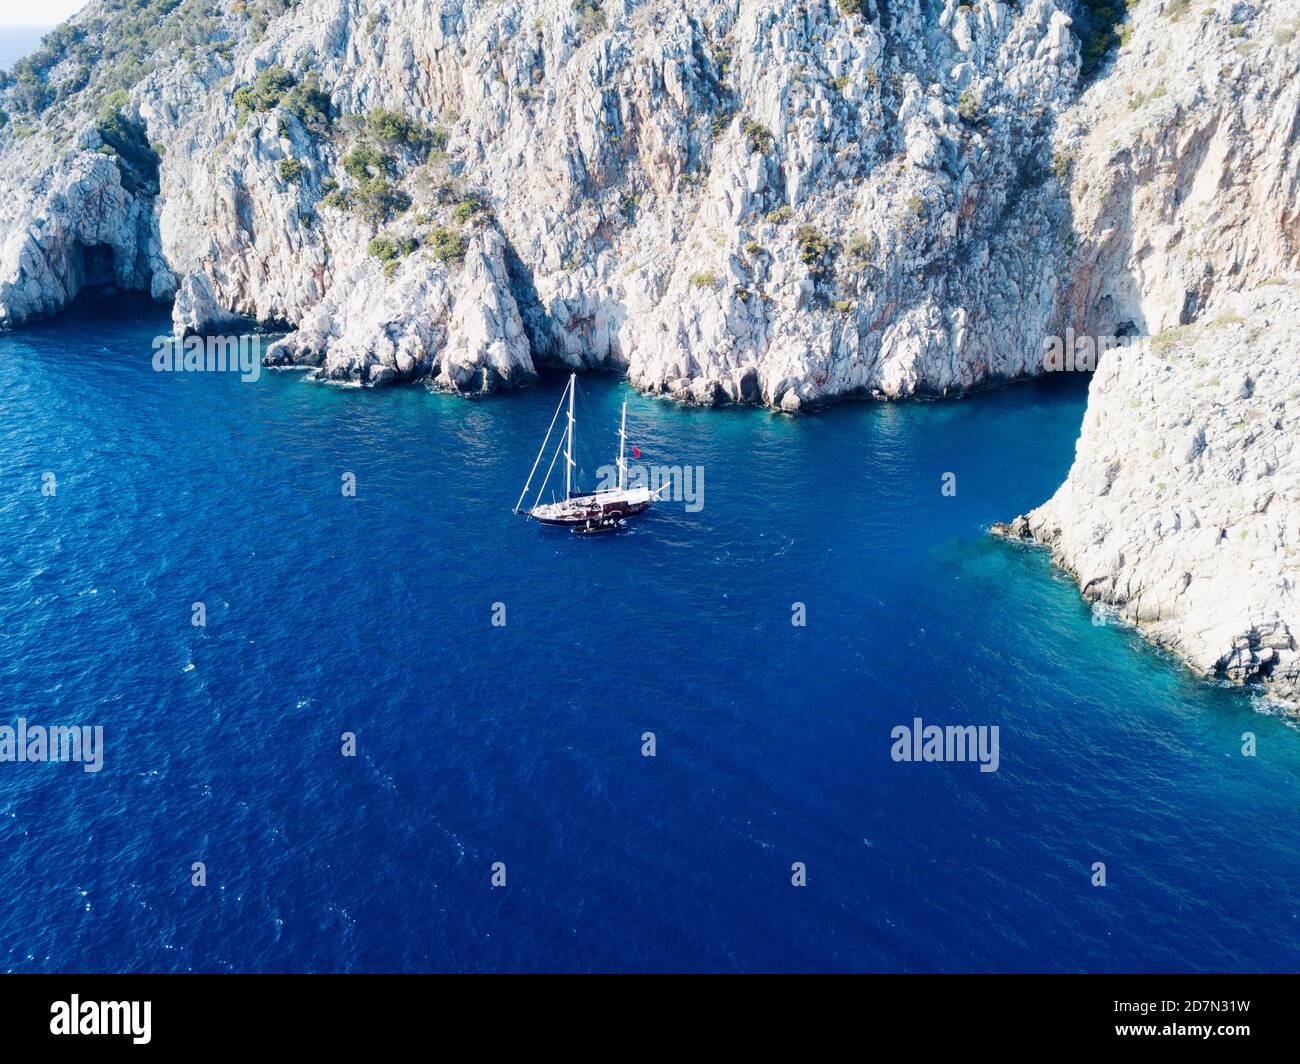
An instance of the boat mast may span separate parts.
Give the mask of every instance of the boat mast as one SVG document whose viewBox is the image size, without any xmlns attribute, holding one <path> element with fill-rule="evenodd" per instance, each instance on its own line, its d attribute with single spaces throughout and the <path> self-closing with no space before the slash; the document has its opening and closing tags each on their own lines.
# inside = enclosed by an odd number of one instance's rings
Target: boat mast
<svg viewBox="0 0 1300 1064">
<path fill-rule="evenodd" d="M 572 495 L 571 488 L 573 462 L 572 455 L 572 445 L 574 425 L 574 398 L 576 373 L 572 373 L 570 378 L 569 391 L 568 430 L 566 440 L 565 454 L 566 462 L 565 497 L 567 501 Z"/>
<path fill-rule="evenodd" d="M 552 432 L 560 411 L 564 405 L 564 395 L 557 407 L 540 449 L 513 512 L 518 514 L 531 484 L 532 479 L 536 472 L 542 456 L 547 447 Z M 546 479 L 539 490 L 539 500 L 540 493 L 545 487 Z M 547 479 L 549 479 L 550 472 L 548 468 Z M 552 459 L 552 469 L 554 463 L 554 459 Z"/>
<path fill-rule="evenodd" d="M 626 434 L 625 430 L 626 422 L 627 402 L 625 398 L 622 407 L 622 415 L 619 434 L 620 438 L 620 446 L 618 464 L 618 487 L 621 492 L 625 487 L 626 473 L 625 450 Z"/>
</svg>

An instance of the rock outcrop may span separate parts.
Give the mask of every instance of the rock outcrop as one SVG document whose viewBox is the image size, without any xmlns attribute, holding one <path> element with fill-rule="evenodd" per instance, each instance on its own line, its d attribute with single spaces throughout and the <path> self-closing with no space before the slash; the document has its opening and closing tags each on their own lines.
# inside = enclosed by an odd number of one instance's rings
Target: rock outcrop
<svg viewBox="0 0 1300 1064">
<path fill-rule="evenodd" d="M 1173 328 L 1154 340 L 1108 353 L 1094 376 L 1076 458 L 1066 481 L 1048 503 L 996 531 L 1044 543 L 1058 562 L 1076 576 L 1085 598 L 1114 606 L 1147 637 L 1179 654 L 1202 674 L 1236 682 L 1261 681 L 1282 699 L 1300 701 L 1300 365 L 1294 343 L 1300 332 L 1300 274 L 1224 299 L 1200 324 Z"/>
<path fill-rule="evenodd" d="M 1300 3 L 1201 7 L 1172 0 L 1135 9 L 1128 40 L 1109 72 L 1061 117 L 1054 156 L 1068 180 L 1076 245 L 1062 296 L 1061 322 L 1080 336 L 1151 338 L 1103 355 L 1090 387 L 1088 409 L 1070 476 L 1051 501 L 997 531 L 1042 542 L 1077 579 L 1086 598 L 1114 606 L 1149 638 L 1181 655 L 1200 673 L 1237 682 L 1258 681 L 1284 700 L 1300 702 L 1300 609 L 1294 584 L 1300 558 L 1300 365 L 1295 346 L 1300 330 L 1300 151 Z"/>
<path fill-rule="evenodd" d="M 450 387 L 490 388 L 531 379 L 536 364 L 624 369 L 641 388 L 692 402 L 761 402 L 789 411 L 854 393 L 944 392 L 1036 372 L 1040 342 L 1058 306 L 1060 248 L 1069 230 L 1064 193 L 1048 170 L 1053 122 L 1076 94 L 1080 54 L 1069 16 L 1051 0 L 934 5 L 916 0 L 716 0 L 686 7 L 666 0 L 386 0 L 261 0 L 265 26 L 238 4 L 205 29 L 226 45 L 205 55 L 165 32 L 190 6 L 160 5 L 152 66 L 113 107 L 158 153 L 157 185 L 127 198 L 104 223 L 131 235 L 109 245 L 120 284 L 174 299 L 177 330 L 214 331 L 242 318 L 296 331 L 271 356 L 363 383 L 426 376 Z M 14 235 L 0 257 L 0 321 L 15 324 L 59 308 L 85 283 L 85 272 L 63 265 L 87 240 L 69 235 L 63 199 L 19 193 L 19 173 L 58 185 L 91 165 L 123 160 L 101 136 L 105 76 L 90 79 L 59 104 L 60 119 L 15 119 L 0 134 L 0 218 Z M 94 3 L 71 24 L 86 36 L 43 62 L 50 85 L 76 84 L 80 48 L 111 50 L 114 17 Z"/>
</svg>

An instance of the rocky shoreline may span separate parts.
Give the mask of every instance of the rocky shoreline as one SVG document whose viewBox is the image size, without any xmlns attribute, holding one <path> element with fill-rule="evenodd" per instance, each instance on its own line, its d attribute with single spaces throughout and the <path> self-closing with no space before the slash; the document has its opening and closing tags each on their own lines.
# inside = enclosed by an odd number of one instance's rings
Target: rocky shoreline
<svg viewBox="0 0 1300 1064">
<path fill-rule="evenodd" d="M 1068 215 L 1064 184 L 1051 172 L 1053 121 L 1077 94 L 1079 51 L 1069 15 L 1052 0 L 945 6 L 937 17 L 919 0 L 878 7 L 874 0 L 715 0 L 685 9 L 666 0 L 471 2 L 303 0 L 260 25 L 231 9 L 205 28 L 227 43 L 204 65 L 176 40 L 161 41 L 153 68 L 127 90 L 107 91 L 94 79 L 33 121 L 18 116 L 0 131 L 0 218 L 12 235 L 0 251 L 0 325 L 49 314 L 110 272 L 116 285 L 173 300 L 177 331 L 219 331 L 240 317 L 294 328 L 272 359 L 305 362 L 327 378 L 374 384 L 426 377 L 456 391 L 510 387 L 531 379 L 538 366 L 622 369 L 640 389 L 691 403 L 757 403 L 792 412 L 845 395 L 939 393 L 1037 373 L 1041 339 L 1056 312 Z M 113 22 L 94 2 L 70 24 L 82 36 L 41 60 L 54 92 L 79 81 L 83 51 L 111 38 Z"/>
<path fill-rule="evenodd" d="M 1075 576 L 1087 600 L 1112 606 L 1150 640 L 1178 654 L 1203 676 L 1260 685 L 1282 700 L 1300 704 L 1300 365 L 1294 342 L 1300 331 L 1300 274 L 1224 300 L 1207 322 L 1162 333 L 1163 341 L 1113 352 L 1104 358 L 1092 380 L 1087 411 L 1074 463 L 1064 484 L 1047 503 L 1009 523 L 993 526 L 994 533 L 1047 546 L 1055 562 Z"/>
<path fill-rule="evenodd" d="M 1169 357 L 1101 358 L 1074 470 L 1055 498 L 1003 530 L 1047 545 L 1093 599 L 1109 602 L 1204 673 L 1295 694 L 1297 619 L 1289 574 L 1299 538 L 1287 345 L 1298 332 L 1292 301 L 1300 258 L 1300 0 L 1137 2 L 1115 26 L 1118 8 L 1089 1 L 704 0 L 687 8 L 668 0 L 145 0 L 129 9 L 94 0 L 0 83 L 0 329 L 55 313 L 85 290 L 110 287 L 170 302 L 177 333 L 278 327 L 266 364 L 307 368 L 321 380 L 369 387 L 416 379 L 467 396 L 526 386 L 545 368 L 619 371 L 645 393 L 698 405 L 756 404 L 793 414 L 846 398 L 948 395 L 1040 374 L 1053 336 L 1146 337 Z M 1142 455 L 1183 454 L 1183 465 L 1153 475 Z"/>
</svg>

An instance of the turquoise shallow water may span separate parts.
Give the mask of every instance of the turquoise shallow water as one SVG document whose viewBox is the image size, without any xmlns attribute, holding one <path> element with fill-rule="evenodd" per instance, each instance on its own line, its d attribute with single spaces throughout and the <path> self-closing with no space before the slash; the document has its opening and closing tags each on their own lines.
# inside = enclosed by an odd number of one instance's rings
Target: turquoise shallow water
<svg viewBox="0 0 1300 1064">
<path fill-rule="evenodd" d="M 697 412 L 643 398 L 608 376 L 582 380 L 585 411 L 608 441 L 623 397 L 644 461 L 704 467 L 704 509 L 659 505 L 628 534 L 583 538 L 537 527 L 509 514 L 564 382 L 475 403 L 408 388 L 356 392 L 271 373 L 248 385 L 231 376 L 153 373 L 149 340 L 168 324 L 159 307 L 82 307 L 52 323 L 0 338 L 0 718 L 105 727 L 105 767 L 0 763 L 0 970 L 608 970 L 612 969 L 1129 970 L 1294 969 L 1300 966 L 1300 734 L 1244 693 L 1204 684 L 1119 626 L 1094 626 L 1075 589 L 1040 553 L 990 540 L 984 529 L 1047 498 L 1067 472 L 1085 401 L 1083 381 L 1052 381 L 945 403 L 852 404 L 794 420 L 754 410 Z M 892 762 L 890 729 L 917 716 L 931 723 L 999 725 L 1000 768 Z M 357 734 L 358 757 L 339 756 L 342 732 Z M 190 886 L 191 862 L 206 862 L 208 886 Z M 207 628 L 191 627 L 191 602 L 206 602 Z M 494 861 L 508 867 L 505 889 L 489 886 Z M 1244 731 L 1257 735 L 1258 757 L 1240 756 Z M 657 757 L 640 756 L 644 731 L 656 732 Z M 1090 885 L 1092 862 L 1107 864 L 1107 886 Z M 794 861 L 807 865 L 807 887 L 790 885 Z M 491 627 L 492 603 L 506 604 L 507 626 Z M 57 474 L 57 496 L 41 495 L 42 473 Z M 957 473 L 956 497 L 940 494 L 943 473 Z M 806 605 L 807 627 L 790 625 L 794 601 Z M 339 491 L 346 471 L 357 474 L 357 498 Z"/>
</svg>

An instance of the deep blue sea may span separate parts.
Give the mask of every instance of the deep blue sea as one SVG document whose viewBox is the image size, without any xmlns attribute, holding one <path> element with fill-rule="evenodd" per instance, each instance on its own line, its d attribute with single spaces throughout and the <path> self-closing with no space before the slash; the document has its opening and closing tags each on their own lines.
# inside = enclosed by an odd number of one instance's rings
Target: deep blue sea
<svg viewBox="0 0 1300 1064">
<path fill-rule="evenodd" d="M 1047 499 L 1067 472 L 1086 400 L 1082 379 L 1013 387 L 958 401 L 842 405 L 811 417 L 684 409 L 640 396 L 612 376 L 581 378 L 583 425 L 610 441 L 622 399 L 643 462 L 704 467 L 704 509 L 664 502 L 626 533 L 584 537 L 538 526 L 510 513 L 565 381 L 478 402 L 437 395 L 420 386 L 352 391 L 268 371 L 253 384 L 232 375 L 154 373 L 150 340 L 170 326 L 163 307 L 82 305 L 54 321 L 0 338 L 0 723 L 103 725 L 104 766 L 0 762 L 0 970 L 292 971 L 523 970 L 1244 970 L 1300 969 L 1300 733 L 1245 694 L 1201 682 L 1119 625 L 1096 625 L 1076 589 L 1040 552 L 991 540 L 987 527 Z M 927 723 L 999 726 L 1001 767 L 892 761 L 890 730 L 919 716 Z M 1257 757 L 1242 757 L 1242 733 L 1257 735 Z M 193 602 L 206 604 L 207 627 L 191 625 Z M 356 757 L 341 756 L 343 732 L 356 734 Z M 506 864 L 506 887 L 491 886 L 493 862 Z M 793 602 L 806 605 L 806 627 L 791 625 Z M 206 886 L 191 885 L 193 862 L 205 863 Z M 655 733 L 656 757 L 641 756 L 645 731 Z M 807 886 L 791 885 L 793 863 L 805 864 Z M 1106 886 L 1092 886 L 1094 861 L 1106 864 Z M 956 473 L 956 496 L 940 493 L 944 473 Z"/>
</svg>

